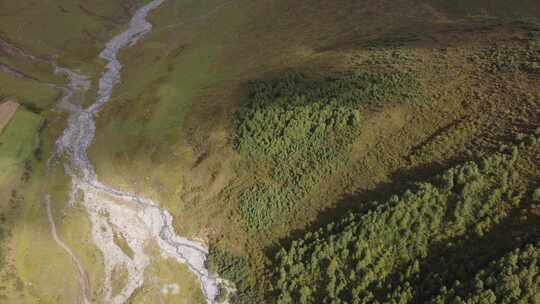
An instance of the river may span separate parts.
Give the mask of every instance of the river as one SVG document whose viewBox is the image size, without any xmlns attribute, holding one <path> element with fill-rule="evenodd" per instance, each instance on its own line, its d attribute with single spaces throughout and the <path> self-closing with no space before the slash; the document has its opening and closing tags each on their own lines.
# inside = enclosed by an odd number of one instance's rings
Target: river
<svg viewBox="0 0 540 304">
<path fill-rule="evenodd" d="M 96 132 L 94 118 L 103 105 L 109 101 L 115 87 L 121 80 L 122 65 L 118 58 L 119 51 L 123 48 L 132 46 L 151 30 L 152 26 L 146 19 L 147 14 L 162 4 L 165 0 L 154 0 L 138 9 L 130 21 L 127 29 L 110 40 L 99 56 L 108 63 L 99 80 L 97 97 L 92 105 L 86 108 L 80 107 L 86 91 L 90 88 L 91 79 L 66 68 L 56 67 L 56 72 L 65 75 L 69 80 L 60 103 L 61 108 L 69 112 L 68 126 L 56 143 L 55 156 L 66 156 L 64 167 L 71 180 L 70 205 L 82 204 L 87 212 L 92 225 L 92 239 L 103 255 L 105 272 L 103 294 L 105 303 L 123 304 L 144 284 L 144 272 L 151 262 L 151 258 L 147 253 L 148 246 L 154 246 L 159 248 L 163 256 L 174 259 L 186 265 L 198 278 L 207 303 L 214 303 L 219 291 L 221 280 L 209 272 L 205 265 L 208 251 L 204 245 L 176 234 L 172 225 L 173 219 L 170 213 L 154 201 L 110 187 L 100 182 L 87 153 Z M 112 294 L 112 277 L 115 267 L 125 267 L 128 275 L 125 284 L 119 292 Z M 50 215 L 51 226 L 55 239 L 74 259 L 79 270 L 79 276 L 87 276 L 85 271 L 75 255 L 57 236 L 53 219 Z M 87 278 L 79 278 L 83 303 L 90 303 Z M 114 241 L 118 235 L 124 238 L 132 252 L 128 256 Z M 46 203 L 49 212 L 50 204 L 47 197 Z"/>
</svg>

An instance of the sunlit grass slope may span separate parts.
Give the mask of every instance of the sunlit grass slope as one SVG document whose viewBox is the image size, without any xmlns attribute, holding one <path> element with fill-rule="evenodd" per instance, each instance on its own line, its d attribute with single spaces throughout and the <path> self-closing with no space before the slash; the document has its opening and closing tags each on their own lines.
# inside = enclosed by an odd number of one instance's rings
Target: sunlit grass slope
<svg viewBox="0 0 540 304">
<path fill-rule="evenodd" d="M 20 107 L 10 122 L 0 135 L 0 233 L 1 237 L 0 256 L 0 274 L 2 278 L 0 296 L 1 301 L 8 303 L 35 303 L 38 297 L 45 301 L 55 301 L 60 298 L 75 299 L 76 290 L 72 284 L 72 270 L 71 262 L 55 244 L 49 232 L 49 228 L 42 204 L 43 175 L 42 154 L 42 142 L 40 130 L 44 122 L 43 117 Z"/>
<path fill-rule="evenodd" d="M 0 1 L 0 38 L 10 46 L 0 47 L 0 63 L 24 77 L 15 77 L 3 71 L 0 72 L 0 96 L 16 97 L 23 106 L 0 136 L 0 200 L 1 238 L 0 303 L 73 303 L 78 301 L 79 293 L 75 270 L 70 258 L 52 238 L 43 203 L 46 193 L 50 194 L 54 217 L 60 237 L 75 251 L 88 273 L 92 294 L 92 300 L 96 301 L 102 298 L 100 285 L 103 277 L 102 257 L 91 239 L 90 224 L 84 211 L 78 208 L 66 208 L 70 180 L 64 175 L 62 166 L 53 163 L 52 171 L 46 174 L 46 163 L 52 153 L 54 142 L 65 126 L 65 115 L 58 111 L 52 111 L 61 92 L 46 83 L 66 85 L 66 78 L 53 74 L 53 66 L 46 61 L 53 60 L 61 66 L 66 66 L 81 71 L 88 76 L 95 77 L 102 72 L 102 63 L 97 56 L 107 41 L 126 24 L 137 5 L 138 1 Z M 22 53 L 38 57 L 37 62 Z"/>
<path fill-rule="evenodd" d="M 24 169 L 25 162 L 31 157 L 38 142 L 38 131 L 44 120 L 38 115 L 21 108 L 19 108 L 8 124 L 4 129 L 0 135 L 0 165 L 2 169 L 0 175 L 0 185 L 7 185 L 7 181 L 15 176 L 20 176 L 21 169 Z"/>
<path fill-rule="evenodd" d="M 62 116 L 46 111 L 38 115 L 21 107 L 0 136 L 1 179 L 0 184 L 1 253 L 0 272 L 0 302 L 13 303 L 72 303 L 77 301 L 79 293 L 75 270 L 72 260 L 52 238 L 44 204 L 45 194 L 50 194 L 53 207 L 53 214 L 60 237 L 75 251 L 87 271 L 92 289 L 92 299 L 97 300 L 102 298 L 100 285 L 103 277 L 102 259 L 91 238 L 89 221 L 85 212 L 78 208 L 66 208 L 69 190 L 69 181 L 63 172 L 63 168 L 52 161 L 52 171 L 46 174 L 46 165 L 52 151 L 55 139 L 64 124 Z"/>
<path fill-rule="evenodd" d="M 202 222 L 216 217 L 205 212 L 201 214 L 200 202 L 216 195 L 233 175 L 230 165 L 234 156 L 230 149 L 229 141 L 233 112 L 245 90 L 245 82 L 292 67 L 304 66 L 316 71 L 339 59 L 330 52 L 319 52 L 322 47 L 332 47 L 342 40 L 351 41 L 350 35 L 360 37 L 369 33 L 377 36 L 401 27 L 391 15 L 405 9 L 403 15 L 419 16 L 417 12 L 399 5 L 381 17 L 393 22 L 377 22 L 377 32 L 371 20 L 359 18 L 368 14 L 360 5 L 341 2 L 325 4 L 314 1 L 295 3 L 284 1 L 267 2 L 261 1 L 185 1 L 181 2 L 166 2 L 152 17 L 155 27 L 153 33 L 137 48 L 126 50 L 122 55 L 122 60 L 127 63 L 123 75 L 124 81 L 117 89 L 111 103 L 106 106 L 98 120 L 98 133 L 91 154 L 97 165 L 97 170 L 105 180 L 132 190 L 140 189 L 175 209 L 180 207 L 194 211 L 188 218 L 195 216 Z M 201 189 L 211 187 L 201 198 Z M 342 20 L 338 16 L 347 16 L 352 10 L 354 14 Z M 408 17 L 400 21 L 410 24 L 412 20 Z M 122 174 L 126 169 L 133 173 L 128 176 Z M 186 229 L 192 223 L 185 223 Z"/>
</svg>

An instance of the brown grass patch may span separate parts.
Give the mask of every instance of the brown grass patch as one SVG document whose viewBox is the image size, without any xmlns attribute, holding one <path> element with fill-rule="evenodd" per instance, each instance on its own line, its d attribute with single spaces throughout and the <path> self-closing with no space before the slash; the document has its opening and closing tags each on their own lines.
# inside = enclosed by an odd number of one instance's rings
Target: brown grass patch
<svg viewBox="0 0 540 304">
<path fill-rule="evenodd" d="M 0 104 L 0 133 L 1 133 L 3 129 L 9 122 L 13 116 L 16 112 L 19 106 L 19 104 L 13 100 L 9 99 Z"/>
</svg>

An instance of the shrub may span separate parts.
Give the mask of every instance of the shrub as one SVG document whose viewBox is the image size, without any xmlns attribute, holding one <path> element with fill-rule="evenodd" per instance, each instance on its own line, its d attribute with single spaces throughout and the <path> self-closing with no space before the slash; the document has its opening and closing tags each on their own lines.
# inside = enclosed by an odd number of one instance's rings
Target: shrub
<svg viewBox="0 0 540 304">
<path fill-rule="evenodd" d="M 226 251 L 215 246 L 211 246 L 210 248 L 207 262 L 209 270 L 214 273 L 219 273 L 221 277 L 235 284 L 239 289 L 247 284 L 246 282 L 249 271 L 249 267 L 245 258 L 233 255 Z"/>
<path fill-rule="evenodd" d="M 540 202 L 540 188 L 538 188 L 533 191 L 532 198 L 533 202 Z"/>
<path fill-rule="evenodd" d="M 255 293 L 255 283 L 252 277 L 253 274 L 246 257 L 238 256 L 214 245 L 210 247 L 208 258 L 208 269 L 213 273 L 217 273 L 222 278 L 233 284 L 236 291 L 231 294 L 224 287 L 220 292 L 219 298 L 215 300 L 219 303 L 229 300 L 230 303 L 242 304 L 261 303 L 260 294 Z"/>
</svg>

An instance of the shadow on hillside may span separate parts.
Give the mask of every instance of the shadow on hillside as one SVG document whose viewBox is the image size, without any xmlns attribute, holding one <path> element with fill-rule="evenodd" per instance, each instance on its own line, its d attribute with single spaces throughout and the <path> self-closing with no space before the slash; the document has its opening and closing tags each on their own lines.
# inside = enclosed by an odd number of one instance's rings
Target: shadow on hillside
<svg viewBox="0 0 540 304">
<path fill-rule="evenodd" d="M 291 242 L 300 238 L 308 232 L 317 230 L 324 227 L 332 222 L 336 222 L 343 218 L 350 213 L 363 214 L 376 207 L 380 203 L 387 201 L 394 195 L 400 195 L 408 189 L 415 189 L 415 183 L 432 181 L 437 175 L 448 169 L 464 162 L 467 159 L 459 158 L 447 160 L 443 163 L 436 162 L 405 169 L 400 169 L 391 174 L 390 178 L 391 182 L 381 183 L 373 189 L 364 190 L 345 195 L 333 206 L 324 210 L 320 211 L 316 219 L 309 225 L 301 229 L 294 230 L 286 237 L 279 240 L 277 244 L 267 248 L 265 252 L 270 259 L 275 255 L 281 246 L 286 247 L 290 246 Z"/>
<path fill-rule="evenodd" d="M 539 229 L 531 230 L 522 227 L 538 227 L 540 218 L 536 216 L 528 218 L 525 222 L 521 221 L 521 208 L 514 208 L 508 216 L 500 223 L 496 225 L 484 235 L 479 235 L 471 233 L 431 245 L 428 256 L 420 260 L 420 272 L 418 278 L 408 281 L 418 292 L 413 295 L 412 303 L 426 303 L 439 293 L 442 287 L 450 288 L 457 280 L 466 286 L 474 286 L 474 275 L 480 271 L 487 268 L 489 264 L 500 259 L 515 249 L 520 248 L 537 241 L 539 236 Z M 410 264 L 405 264 L 393 270 L 393 275 L 389 276 L 381 286 L 395 286 L 399 281 L 399 276 L 405 272 Z M 384 288 L 374 293 L 382 295 L 388 294 L 392 291 Z M 383 302 L 388 299 L 380 298 L 379 301 Z"/>
<path fill-rule="evenodd" d="M 540 213 L 524 212 L 532 206 L 532 192 L 540 182 L 536 180 L 523 195 L 520 205 L 512 208 L 507 216 L 499 224 L 495 224 L 489 231 L 482 235 L 475 234 L 473 228 L 465 235 L 453 238 L 431 245 L 427 257 L 420 260 L 420 274 L 415 280 L 408 282 L 421 292 L 415 294 L 411 303 L 424 303 L 428 301 L 439 292 L 441 287 L 451 287 L 457 281 L 471 285 L 475 274 L 484 269 L 492 262 L 498 260 L 515 249 L 537 242 L 540 237 Z M 405 170 L 399 170 L 393 173 L 391 177 L 392 182 L 381 184 L 374 189 L 359 192 L 343 197 L 336 206 L 321 212 L 319 217 L 309 226 L 304 229 L 295 230 L 286 238 L 280 240 L 279 245 L 267 248 L 266 254 L 271 261 L 281 246 L 286 248 L 290 246 L 292 241 L 299 239 L 308 232 L 317 230 L 332 222 L 336 222 L 343 218 L 350 212 L 362 214 L 377 206 L 367 202 L 385 202 L 394 194 L 400 195 L 408 189 L 414 189 L 416 182 L 433 181 L 434 177 L 459 164 L 465 163 L 466 159 L 456 158 L 443 163 L 432 163 Z M 405 264 L 394 270 L 394 275 L 389 276 L 381 286 L 375 293 L 381 295 L 389 294 L 390 290 L 384 290 L 385 286 L 398 287 L 394 284 L 399 281 L 397 276 L 403 273 L 409 265 Z M 381 302 L 388 300 L 381 298 Z"/>
<path fill-rule="evenodd" d="M 424 24 L 408 24 L 394 30 L 377 35 L 367 36 L 352 35 L 349 37 L 345 37 L 334 43 L 316 49 L 320 52 L 331 51 L 349 51 L 361 49 L 414 48 L 420 48 L 424 47 L 435 48 L 442 48 L 450 46 L 461 45 L 468 42 L 488 41 L 491 39 L 489 35 L 495 35 L 504 31 L 509 31 L 518 33 L 529 34 L 540 30 L 540 19 L 531 18 L 525 19 L 521 18 L 509 19 L 481 17 L 477 17 L 446 23 L 430 23 L 428 27 Z"/>
</svg>

